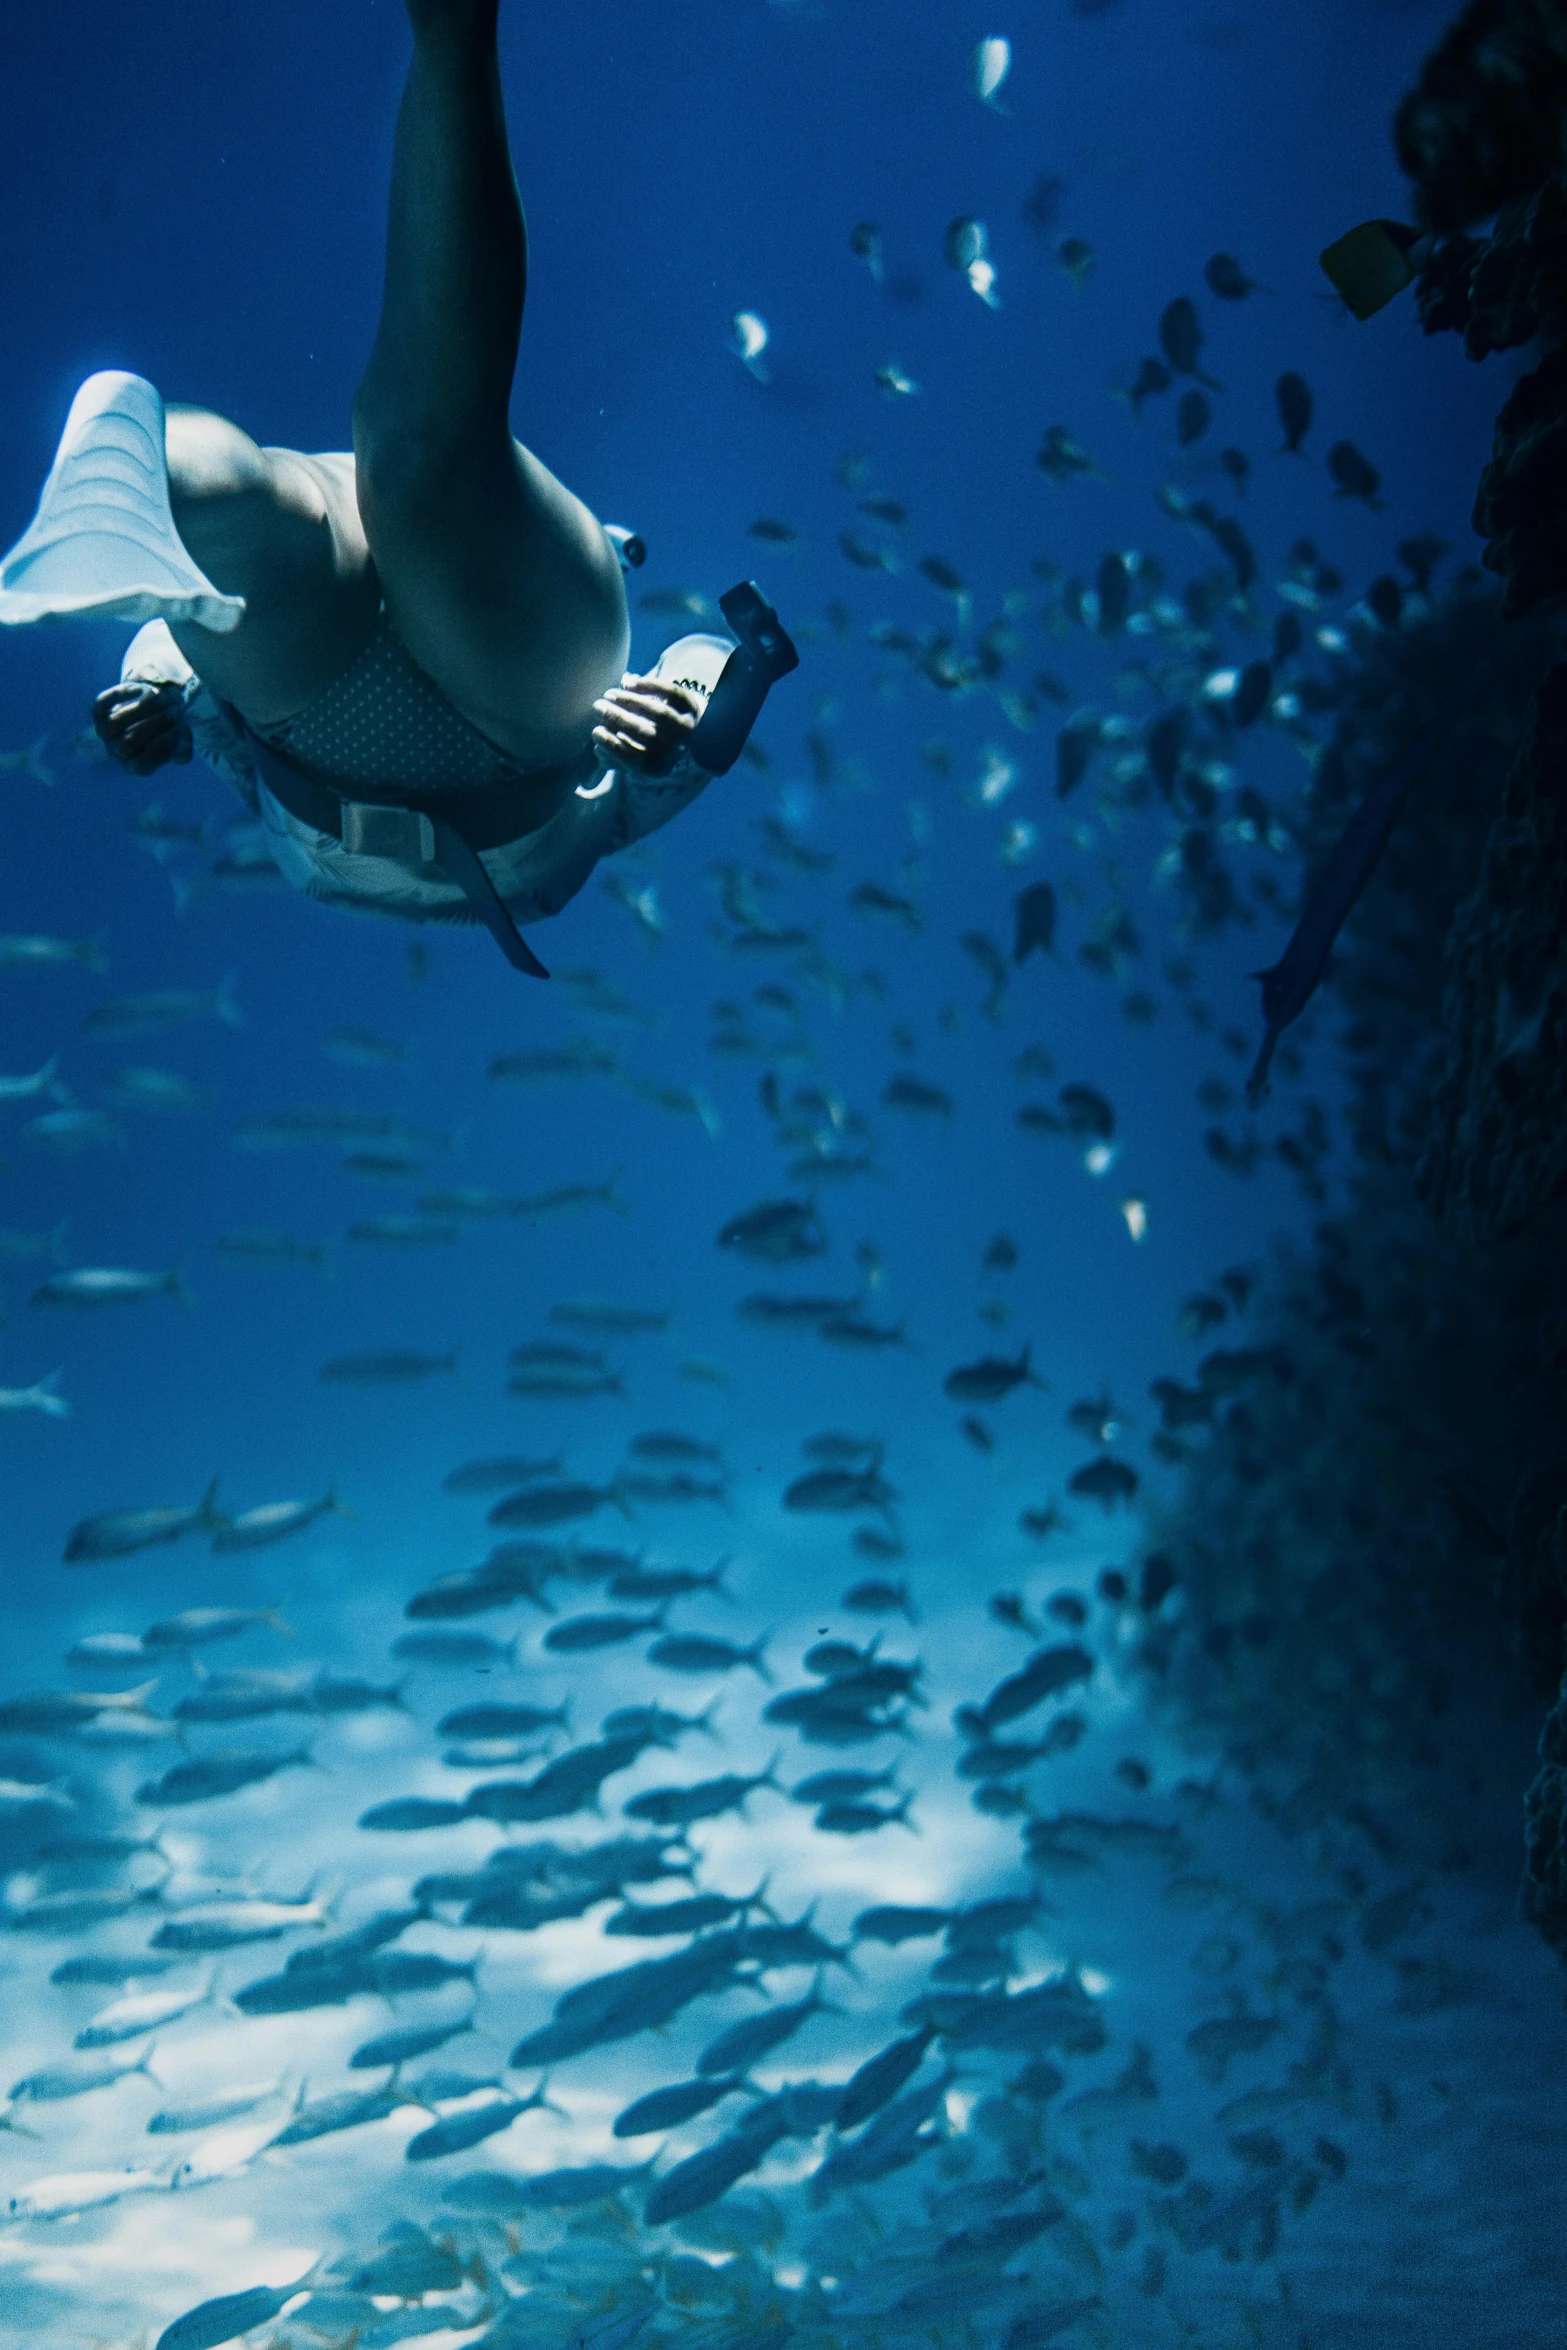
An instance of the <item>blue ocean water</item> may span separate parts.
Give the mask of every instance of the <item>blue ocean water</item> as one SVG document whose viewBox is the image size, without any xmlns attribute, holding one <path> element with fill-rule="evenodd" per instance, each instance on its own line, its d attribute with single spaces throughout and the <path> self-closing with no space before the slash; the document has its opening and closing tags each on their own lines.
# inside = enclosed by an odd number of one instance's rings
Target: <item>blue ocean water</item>
<svg viewBox="0 0 1567 2350">
<path fill-rule="evenodd" d="M 5 772 L 0 932 L 102 942 L 103 963 L 0 970 L 4 1073 L 45 1065 L 89 1108 L 124 1066 L 174 1070 L 206 1096 L 183 1113 L 116 1107 L 108 1137 L 72 1152 L 27 1131 L 43 1097 L 0 1107 L 0 1226 L 58 1244 L 3 1266 L 0 1387 L 59 1373 L 71 1414 L 0 1413 L 7 1695 L 138 1685 L 164 1725 L 201 1679 L 179 1649 L 122 1671 L 66 1665 L 73 1643 L 205 1606 L 279 1611 L 200 1663 L 361 1676 L 397 1700 L 123 1744 L 8 1731 L 0 1775 L 53 1796 L 5 1798 L 4 2085 L 61 2065 L 119 1990 L 49 1981 L 75 1954 L 125 1953 L 203 1901 L 316 1896 L 331 1919 L 128 1984 L 206 2001 L 110 2049 L 154 2070 L 72 2096 L 15 2094 L 0 2134 L 0 2340 L 138 2343 L 216 2295 L 278 2288 L 242 2311 L 258 2341 L 710 2342 L 1509 2345 L 1559 2339 L 1560 1994 L 1553 1961 L 1514 1913 L 1518 1803 L 1536 1723 L 1518 1702 L 1468 1726 L 1485 1764 L 1451 1806 L 1481 1858 L 1465 1875 L 1375 1859 L 1347 1892 L 1341 1854 L 1269 1824 L 1222 1737 L 1157 1704 L 1139 1664 L 1141 1563 L 1183 1493 L 1148 1387 L 1195 1364 L 1182 1301 L 1308 1237 L 1320 1209 L 1271 1147 L 1309 1093 L 1337 1108 L 1332 1009 L 1306 1016 L 1240 1183 L 1203 1142 L 1238 1106 L 1260 1030 L 1252 972 L 1282 949 L 1302 878 L 1295 842 L 1226 834 L 1247 919 L 1202 929 L 1167 811 L 1111 787 L 1155 713 L 1154 627 L 1114 636 L 1068 613 L 1109 549 L 1149 559 L 1138 610 L 1218 570 L 1216 637 L 1237 666 L 1266 653 L 1300 538 L 1343 576 L 1308 616 L 1304 673 L 1353 659 L 1356 598 L 1422 532 L 1471 557 L 1468 511 L 1501 388 L 1396 306 L 1353 326 L 1315 259 L 1351 223 L 1406 207 L 1386 120 L 1443 19 L 1431 6 L 1029 8 L 995 23 L 950 6 L 707 0 L 536 11 L 502 6 L 502 76 L 532 255 L 513 427 L 601 516 L 642 533 L 632 665 L 647 664 L 737 577 L 757 578 L 801 646 L 744 762 L 619 870 L 653 895 L 650 926 L 597 878 L 535 941 L 557 980 L 519 980 L 480 931 L 414 933 L 207 872 L 240 805 L 198 764 L 136 784 L 75 743 L 127 633 L 99 624 L 0 641 L 0 747 L 44 746 Z M 284 447 L 339 449 L 379 306 L 386 180 L 408 30 L 393 0 L 226 11 L 84 4 L 12 27 L 0 536 L 23 529 L 77 382 L 126 367 Z M 867 1908 L 1035 1899 L 965 1975 L 962 1928 L 824 1964 L 825 2010 L 755 2066 L 758 2089 L 842 2081 L 939 2002 L 903 2166 L 828 2195 L 819 2171 L 857 2141 L 827 2120 L 781 2133 L 732 2191 L 665 2225 L 646 2215 L 653 2183 L 745 2118 L 743 2103 L 625 2141 L 613 2116 L 692 2066 L 723 2025 L 810 1993 L 812 1966 L 758 1967 L 671 2022 L 541 2066 L 505 2062 L 581 1981 L 684 1945 L 606 1936 L 603 1904 L 530 1930 L 465 1924 L 440 1900 L 397 1943 L 478 1970 L 444 1987 L 247 2017 L 231 1996 L 299 1950 L 527 1837 L 479 1816 L 412 1834 L 356 1827 L 383 1800 L 454 1800 L 504 1768 L 447 1765 L 436 1721 L 469 1703 L 568 1705 L 571 1739 L 649 1699 L 714 1718 L 542 1833 L 575 1851 L 637 1827 L 636 1794 L 730 1772 L 891 1771 L 909 1819 L 846 1836 L 766 1784 L 677 1852 L 701 1890 L 752 1892 L 844 1951 Z M 516 1655 L 447 1671 L 393 1657 L 412 1595 L 486 1555 L 491 1498 L 442 1491 L 458 1463 L 521 1453 L 612 1493 L 596 1516 L 537 1536 L 723 1574 L 728 1596 L 676 1599 L 668 1628 L 765 1646 L 771 1674 L 660 1672 L 641 1640 L 562 1654 L 528 1604 L 466 1620 Z M 762 1717 L 822 1637 L 923 1662 L 897 1732 L 841 1752 Z M 202 1534 L 89 1566 L 61 1563 L 70 1528 L 108 1509 L 195 1503 L 215 1477 L 221 1511 L 333 1493 L 344 1506 L 278 1547 L 214 1553 Z M 1091 1674 L 1000 1736 L 1086 1725 L 1008 1775 L 1018 1806 L 976 1809 L 954 1717 L 1043 1649 L 1084 1641 Z M 424 2063 L 470 2073 L 351 2131 L 275 2146 L 296 2104 L 387 2081 L 347 2060 L 372 2034 L 473 2009 L 474 2031 Z M 532 1197 L 577 1184 L 608 1195 L 405 1250 L 345 1236 L 454 1186 Z M 1177 295 L 1198 303 L 1214 421 L 1178 449 L 1174 386 L 1133 413 L 1122 394 Z M 385 1120 L 421 1170 L 391 1181 L 353 1170 L 341 1142 L 255 1148 L 253 1123 L 305 1108 Z M 1231 735 L 1220 792 L 1250 786 L 1286 818 L 1309 786 L 1310 712 Z M 783 1505 L 832 1429 L 867 1438 L 896 1498 L 841 1515 Z M 619 1490 L 637 1434 L 674 1429 L 715 1450 L 720 1497 L 677 1504 Z M 135 1792 L 193 1756 L 308 1745 L 306 1765 L 188 1807 Z M 603 1353 L 616 1391 L 553 1402 L 506 1393 L 508 1350 L 543 1336 Z M 111 999 L 228 980 L 239 1015 L 127 1039 L 83 1028 Z M 827 1247 L 781 1267 L 714 1244 L 732 1218 L 782 1197 L 814 1200 Z M 88 1314 L 29 1301 L 58 1264 L 178 1272 L 180 1292 Z M 737 1313 L 755 1291 L 852 1299 L 889 1342 L 832 1345 Z M 547 2075 L 553 2101 L 453 2157 L 408 2161 L 409 2141 Z M 400 2222 L 425 2230 L 432 2283 L 375 2293 L 350 2281 Z M 610 1067 L 564 1081 L 494 1081 L 490 1061 L 590 1038 Z M 1118 719 L 1078 795 L 1057 796 L 1056 734 L 1080 708 Z M 1037 1381 L 972 1410 L 943 1388 L 955 1367 L 1024 1350 Z M 1113 1107 L 1111 1148 L 1016 1120 L 1084 1085 Z M 409 1385 L 322 1383 L 327 1362 L 386 1349 L 451 1360 Z M 104 1924 L 27 1922 L 40 1897 L 134 1885 L 147 1900 Z M 1246 598 L 1178 498 L 1235 515 L 1258 557 Z M 1013 961 L 1014 899 L 1043 881 L 1057 892 L 1059 951 Z M 152 2113 L 269 2082 L 243 2119 L 148 2135 Z M 941 633 L 999 660 L 944 691 L 904 653 Z M 1305 458 L 1281 455 L 1273 384 L 1293 369 L 1315 396 Z M 554 2205 L 528 2179 L 601 2161 L 654 2166 Z M 943 256 L 951 222 L 984 223 L 994 307 Z M 549 1316 L 581 1299 L 644 1309 L 661 1327 L 595 1334 Z M 151 800 L 208 837 L 154 858 L 126 827 Z M 1054 1986 L 1073 2020 L 1050 2032 L 973 2007 Z M 1335 493 L 1325 451 L 1347 440 L 1380 472 L 1375 506 Z M 153 1832 L 160 1853 L 50 1859 L 51 1838 Z M 618 1604 L 581 1564 L 547 1587 L 556 1621 Z M 321 1261 L 256 1262 L 217 1245 L 251 1227 L 298 1237 Z M 1030 1822 L 1073 1815 L 1080 1865 L 1030 1866 Z M 917 1622 L 844 1608 L 872 1575 L 908 1582 Z M 1065 426 L 1093 469 L 1057 485 L 1034 462 L 1047 428 Z M 1068 1487 L 1100 1454 L 1135 1471 L 1129 1505 Z M 805 944 L 762 953 L 733 914 L 739 890 Z M 971 87 L 976 43 L 1013 44 L 995 106 Z M 1228 252 L 1266 289 L 1225 302 L 1202 274 Z M 765 381 L 731 347 L 737 311 L 766 321 Z M 396 1044 L 389 1066 L 345 1066 L 346 1030 Z M 882 1098 L 900 1069 L 941 1092 L 922 1112 Z M 1069 1408 L 1100 1397 L 1117 1431 L 1101 1445 Z M 280 2293 L 317 2260 L 337 2263 L 309 2302 Z M 896 1536 L 890 1561 L 852 1546 L 855 1526 Z M 875 223 L 881 279 L 850 245 Z M 1021 1592 L 1022 1634 L 988 1603 Z M 1057 251 L 1092 249 L 1080 288 Z"/>
</svg>

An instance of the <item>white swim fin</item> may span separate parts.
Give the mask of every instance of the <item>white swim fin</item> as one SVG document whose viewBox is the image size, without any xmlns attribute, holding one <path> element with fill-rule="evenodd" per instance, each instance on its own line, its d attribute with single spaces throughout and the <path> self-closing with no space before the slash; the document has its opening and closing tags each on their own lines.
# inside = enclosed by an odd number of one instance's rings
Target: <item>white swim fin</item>
<svg viewBox="0 0 1567 2350">
<path fill-rule="evenodd" d="M 155 385 L 121 370 L 89 376 L 76 395 L 32 525 L 0 564 L 0 626 L 74 617 L 132 621 L 185 620 L 224 634 L 236 628 L 245 610 L 244 598 L 222 594 L 191 559 L 175 528 L 169 494 L 163 401 Z"/>
</svg>

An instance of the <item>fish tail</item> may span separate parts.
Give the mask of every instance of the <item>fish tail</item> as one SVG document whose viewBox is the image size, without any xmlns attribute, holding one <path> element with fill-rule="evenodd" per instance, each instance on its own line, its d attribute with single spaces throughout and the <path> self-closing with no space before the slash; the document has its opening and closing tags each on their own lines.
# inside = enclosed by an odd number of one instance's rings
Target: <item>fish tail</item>
<svg viewBox="0 0 1567 2350">
<path fill-rule="evenodd" d="M 744 1661 L 750 1665 L 767 1686 L 774 1686 L 774 1677 L 765 1665 L 765 1652 L 774 1633 L 770 1631 L 757 1639 L 748 1650 L 742 1651 Z"/>
<path fill-rule="evenodd" d="M 84 943 L 80 958 L 85 967 L 101 975 L 108 971 L 107 951 L 108 935 L 107 931 L 96 933 Z"/>
<path fill-rule="evenodd" d="M 351 1508 L 341 1502 L 334 1481 L 329 1487 L 321 1506 L 321 1514 L 332 1514 L 352 1521 L 357 1515 Z"/>
<path fill-rule="evenodd" d="M 213 1007 L 215 1015 L 226 1024 L 237 1027 L 244 1025 L 243 1018 L 233 992 L 238 979 L 238 969 L 225 976 L 217 992 Z"/>
</svg>

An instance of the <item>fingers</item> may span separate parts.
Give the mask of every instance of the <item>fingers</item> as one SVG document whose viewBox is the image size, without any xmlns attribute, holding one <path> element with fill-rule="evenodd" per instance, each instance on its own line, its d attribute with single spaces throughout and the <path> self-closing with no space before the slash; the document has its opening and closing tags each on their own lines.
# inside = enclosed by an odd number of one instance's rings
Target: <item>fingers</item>
<svg viewBox="0 0 1567 2350">
<path fill-rule="evenodd" d="M 646 760 L 646 747 L 602 725 L 594 729 L 592 740 L 605 765 L 641 769 Z"/>
</svg>

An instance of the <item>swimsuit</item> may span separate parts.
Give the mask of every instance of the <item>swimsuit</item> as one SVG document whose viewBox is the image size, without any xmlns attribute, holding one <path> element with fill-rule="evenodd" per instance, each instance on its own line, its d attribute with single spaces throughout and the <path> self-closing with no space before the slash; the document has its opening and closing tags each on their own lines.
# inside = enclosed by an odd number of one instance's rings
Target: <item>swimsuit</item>
<svg viewBox="0 0 1567 2350">
<path fill-rule="evenodd" d="M 519 784 L 534 802 L 545 770 L 527 767 L 492 743 L 458 711 L 401 644 L 383 610 L 370 643 L 344 673 L 292 719 L 254 729 L 192 677 L 164 623 L 152 621 L 132 640 L 122 663 L 122 677 L 182 683 L 196 750 L 244 798 L 261 820 L 274 861 L 293 886 L 326 903 L 418 923 L 468 924 L 486 918 L 468 890 L 447 877 L 435 856 L 430 820 L 394 804 L 415 795 L 426 810 L 451 797 L 452 813 L 475 846 L 485 879 L 516 924 L 556 914 L 583 886 L 597 862 L 670 821 L 706 787 L 710 775 L 685 754 L 665 777 L 602 768 L 590 746 L 562 782 L 563 797 L 544 822 L 519 833 L 513 829 Z M 355 818 L 345 842 L 342 818 Z"/>
</svg>

